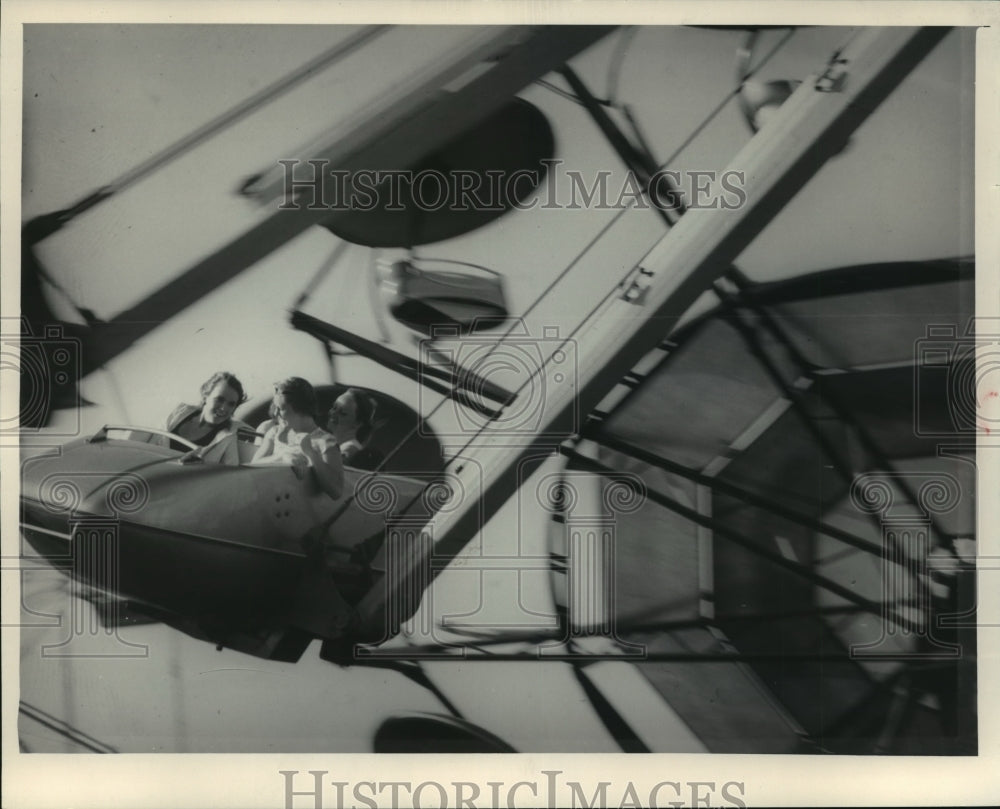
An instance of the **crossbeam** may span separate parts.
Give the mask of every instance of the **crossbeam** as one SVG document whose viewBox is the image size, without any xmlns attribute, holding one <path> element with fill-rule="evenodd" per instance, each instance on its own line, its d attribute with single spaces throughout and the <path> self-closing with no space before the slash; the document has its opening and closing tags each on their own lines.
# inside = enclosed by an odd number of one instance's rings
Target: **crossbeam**
<svg viewBox="0 0 1000 809">
<path fill-rule="evenodd" d="M 947 33 L 948 29 L 896 27 L 865 29 L 829 61 L 820 74 L 804 82 L 727 167 L 745 174 L 746 205 L 735 209 L 701 209 L 689 211 L 648 253 L 638 268 L 648 287 L 640 297 L 610 295 L 572 336 L 578 357 L 584 358 L 576 385 L 552 385 L 542 405 L 540 432 L 526 441 L 513 440 L 498 423 L 487 423 L 460 454 L 462 459 L 451 471 L 459 477 L 462 485 L 425 528 L 434 540 L 432 552 L 437 559 L 452 558 L 471 541 L 528 476 L 578 429 L 578 415 L 594 408 L 620 378 L 622 368 L 630 369 L 668 334 L 695 301 L 831 157 L 839 153 L 851 135 Z M 410 594 L 403 611 L 413 614 L 428 583 L 424 579 L 425 561 L 416 550 L 396 568 L 395 581 L 377 582 L 358 605 L 362 636 L 382 637 L 384 628 L 408 616 L 387 616 L 388 604 L 398 605 Z M 535 376 L 553 372 L 544 362 Z"/>
</svg>

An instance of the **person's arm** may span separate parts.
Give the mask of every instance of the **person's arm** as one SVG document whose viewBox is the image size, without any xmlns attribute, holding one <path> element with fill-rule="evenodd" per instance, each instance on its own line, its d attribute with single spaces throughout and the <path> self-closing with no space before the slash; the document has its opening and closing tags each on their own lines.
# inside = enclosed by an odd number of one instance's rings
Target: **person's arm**
<svg viewBox="0 0 1000 809">
<path fill-rule="evenodd" d="M 183 420 L 187 416 L 193 412 L 197 412 L 197 408 L 193 408 L 193 406 L 182 403 L 177 406 L 169 415 L 165 423 L 164 428 L 167 432 L 173 433 Z M 171 447 L 171 441 L 167 436 L 152 434 L 150 438 L 149 443 L 165 447 Z"/>
<path fill-rule="evenodd" d="M 169 432 L 173 432 L 186 417 L 197 411 L 197 408 L 182 402 L 173 409 L 167 418 L 165 425 L 165 429 Z"/>
<path fill-rule="evenodd" d="M 341 454 L 343 463 L 347 464 L 351 463 L 353 459 L 363 447 L 357 441 L 352 440 L 341 446 Z"/>
<path fill-rule="evenodd" d="M 343 464 L 340 451 L 333 441 L 326 442 L 322 452 L 316 449 L 309 435 L 305 435 L 300 444 L 300 448 L 311 464 L 321 489 L 333 499 L 338 499 L 342 496 L 344 487 L 344 479 Z"/>
<path fill-rule="evenodd" d="M 227 432 L 245 440 L 249 440 L 253 438 L 254 434 L 258 432 L 248 423 L 235 419 L 231 419 L 230 424 L 226 431 Z"/>
<path fill-rule="evenodd" d="M 256 451 L 251 461 L 251 463 L 264 459 L 273 454 L 274 448 L 274 441 L 277 427 L 275 425 L 268 429 L 263 438 L 261 444 Z"/>
</svg>

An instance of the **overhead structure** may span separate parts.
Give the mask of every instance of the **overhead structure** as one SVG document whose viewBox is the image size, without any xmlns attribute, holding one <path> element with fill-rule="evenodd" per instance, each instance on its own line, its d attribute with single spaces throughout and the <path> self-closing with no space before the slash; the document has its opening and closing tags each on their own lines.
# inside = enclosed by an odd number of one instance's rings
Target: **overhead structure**
<svg viewBox="0 0 1000 809">
<path fill-rule="evenodd" d="M 614 29 L 606 26 L 486 27 L 434 61 L 434 65 L 401 89 L 384 97 L 330 140 L 299 156 L 299 162 L 317 161 L 346 175 L 342 192 L 349 199 L 364 191 L 358 175 L 375 167 L 386 172 L 413 168 L 447 144 L 496 115 L 504 116 L 536 134 L 541 131 L 537 116 L 519 104 L 512 114 L 509 99 L 533 80 L 551 71 Z M 81 360 L 84 375 L 102 366 L 155 328 L 317 223 L 336 230 L 345 219 L 348 232 L 364 226 L 351 222 L 349 209 L 331 211 L 321 205 L 301 205 L 280 208 L 259 224 L 195 264 L 133 306 L 106 320 L 92 325 Z M 240 190 L 266 203 L 285 196 L 288 179 L 282 170 L 254 175 Z M 32 233 L 36 242 L 55 231 L 108 194 L 103 189 L 71 208 L 39 219 Z"/>
<path fill-rule="evenodd" d="M 646 652 L 647 661 L 635 664 L 714 752 L 819 752 L 926 754 L 967 754 L 976 752 L 975 627 L 954 620 L 974 603 L 974 566 L 956 550 L 975 537 L 975 393 L 968 352 L 954 349 L 945 365 L 924 365 L 941 345 L 932 332 L 946 322 L 965 327 L 974 316 L 974 277 L 972 261 L 944 260 L 840 268 L 746 288 L 653 349 L 589 417 L 580 443 L 567 449 L 570 486 L 581 470 L 595 474 L 603 487 L 641 483 L 641 508 L 605 506 L 599 515 L 614 532 L 605 540 L 615 565 L 605 572 L 617 638 Z M 553 553 L 566 555 L 569 537 L 580 543 L 571 508 L 555 527 Z M 947 456 L 938 453 L 942 436 L 949 436 Z"/>
<path fill-rule="evenodd" d="M 622 538 L 615 554 L 612 614 L 623 661 L 643 650 L 639 668 L 712 750 L 724 752 L 970 753 L 976 746 L 974 662 L 955 659 L 955 648 L 974 649 L 968 631 L 955 627 L 933 636 L 929 628 L 939 617 L 962 612 L 970 600 L 969 566 L 955 542 L 975 534 L 971 441 L 959 440 L 950 460 L 935 458 L 933 439 L 924 440 L 900 414 L 916 410 L 931 423 L 968 431 L 948 414 L 955 388 L 912 391 L 921 363 L 911 354 L 933 320 L 964 323 L 972 313 L 972 263 L 962 261 L 849 268 L 758 288 L 727 267 L 828 158 L 839 153 L 856 127 L 946 33 L 938 29 L 866 31 L 785 101 L 769 125 L 732 162 L 748 176 L 747 203 L 740 211 L 689 211 L 571 339 L 590 363 L 572 394 L 552 386 L 541 433 L 515 448 L 488 422 L 461 455 L 481 462 L 484 480 L 475 497 L 445 507 L 429 524 L 435 565 L 418 552 L 397 559 L 389 591 L 374 589 L 360 606 L 371 631 L 394 627 L 405 615 L 386 614 L 384 596 L 412 592 L 416 578 L 433 576 L 526 476 L 524 465 L 582 429 L 582 442 L 561 445 L 571 467 L 630 488 L 643 508 L 614 517 Z M 717 312 L 675 336 L 672 329 L 697 296 L 711 287 L 721 299 Z M 930 468 L 957 499 L 937 515 L 941 490 L 913 488 L 907 479 Z M 913 525 L 897 536 L 899 514 L 879 511 L 877 495 L 857 486 L 875 480 L 875 492 L 890 491 Z M 630 734 L 609 709 L 606 724 L 620 729 L 629 745 Z M 615 389 L 629 391 L 616 405 L 601 411 Z M 523 653 L 505 651 L 482 659 L 526 659 Z M 594 625 L 578 636 L 568 635 L 567 657 Z M 864 526 L 843 525 L 861 508 Z M 864 587 L 857 585 L 857 568 L 868 571 Z M 568 558 L 565 544 L 552 558 Z M 928 585 L 935 564 L 937 589 Z"/>
<path fill-rule="evenodd" d="M 328 188 L 327 203 L 332 207 L 341 206 L 348 210 L 320 224 L 342 239 L 370 247 L 414 247 L 460 236 L 485 226 L 516 207 L 524 204 L 543 182 L 556 149 L 552 129 L 543 113 L 525 100 L 513 99 L 473 126 L 410 165 L 393 172 L 372 164 L 371 188 L 355 199 L 338 199 L 338 188 Z M 313 190 L 307 185 L 300 190 L 304 193 Z"/>
<path fill-rule="evenodd" d="M 745 204 L 735 209 L 689 209 L 663 218 L 670 230 L 625 277 L 615 279 L 578 329 L 542 359 L 528 383 L 549 381 L 536 428 L 512 437 L 501 417 L 528 397 L 448 363 L 435 368 L 296 309 L 292 325 L 327 343 L 342 345 L 459 402 L 482 419 L 449 461 L 430 451 L 433 483 L 412 478 L 378 532 L 343 553 L 365 575 L 340 617 L 356 617 L 323 634 L 326 660 L 363 663 L 372 645 L 397 635 L 437 576 L 542 462 L 559 453 L 569 462 L 553 497 L 552 582 L 564 617 L 555 640 L 601 720 L 626 751 L 650 749 L 587 677 L 584 645 L 599 634 L 607 656 L 633 663 L 706 745 L 715 752 L 975 753 L 975 633 L 959 620 L 975 603 L 963 542 L 975 539 L 975 353 L 953 352 L 934 366 L 914 351 L 940 337 L 931 326 L 954 323 L 953 344 L 973 312 L 974 267 L 968 258 L 846 268 L 755 286 L 732 263 L 938 41 L 945 29 L 894 28 L 865 31 L 832 57 L 822 73 L 794 87 L 772 88 L 773 116 L 731 163 L 746 175 Z M 539 75 L 558 68 L 604 133 L 615 141 L 607 116 L 564 61 L 603 35 L 605 28 L 484 31 L 438 62 L 432 71 L 308 153 L 312 160 L 345 172 L 344 194 L 363 190 L 356 178 L 367 169 L 456 169 L 484 177 L 498 164 L 509 174 L 544 163 L 553 150 L 552 132 L 534 107 L 508 98 Z M 497 210 L 434 218 L 413 204 L 368 213 L 292 204 L 107 323 L 94 322 L 83 367 L 93 370 L 168 318 L 315 223 L 356 244 L 411 248 L 484 226 L 536 189 L 528 184 Z M 426 337 L 443 324 L 461 335 L 491 329 L 498 345 L 515 333 L 499 277 L 486 268 L 437 266 L 412 254 L 390 269 L 396 319 Z M 375 744 L 382 750 L 409 751 L 408 738 L 423 734 L 442 749 L 507 750 L 508 744 L 454 715 L 394 717 L 379 728 Z M 425 414 L 408 413 L 372 470 L 403 472 L 430 444 L 412 440 L 426 424 Z M 320 191 L 311 181 L 263 171 L 241 189 L 267 203 Z M 570 483 L 577 472 L 610 491 L 596 520 L 578 532 Z M 650 155 L 625 138 L 612 143 L 629 168 L 648 178 L 656 168 Z M 559 355 L 571 340 L 581 361 L 575 385 L 560 385 Z M 692 304 L 709 290 L 719 299 L 716 309 L 679 329 Z M 323 531 L 358 510 L 357 491 L 332 510 Z M 527 660 L 538 650 L 464 656 L 464 660 Z M 581 584 L 598 593 L 597 603 L 580 603 Z M 521 127 L 531 145 L 506 142 Z M 573 567 L 583 542 L 590 566 Z M 344 388 L 323 389 L 324 403 Z"/>
<path fill-rule="evenodd" d="M 514 443 L 497 420 L 487 420 L 469 442 L 456 473 L 466 495 L 461 501 L 449 502 L 427 527 L 434 540 L 434 556 L 440 563 L 451 558 L 475 536 L 482 524 L 511 496 L 530 467 L 541 463 L 551 449 L 577 431 L 579 414 L 590 412 L 619 380 L 621 367 L 633 367 L 650 349 L 661 343 L 689 308 L 823 164 L 841 149 L 849 136 L 945 35 L 946 29 L 893 28 L 865 30 L 836 55 L 823 74 L 805 84 L 782 106 L 772 125 L 752 140 L 732 161 L 746 175 L 746 204 L 736 209 L 705 209 L 688 212 L 651 250 L 639 266 L 610 293 L 572 337 L 577 354 L 587 360 L 574 387 L 552 384 L 540 410 L 541 431 Z M 423 588 L 413 588 L 413 580 L 425 581 L 427 559 L 418 552 L 401 561 L 390 588 L 375 587 L 359 606 L 365 630 L 376 637 L 417 608 L 420 599 L 412 600 L 403 608 L 404 615 L 386 617 L 386 607 L 398 591 L 419 595 Z M 546 361 L 534 374 L 542 378 L 560 373 L 554 362 Z"/>
</svg>

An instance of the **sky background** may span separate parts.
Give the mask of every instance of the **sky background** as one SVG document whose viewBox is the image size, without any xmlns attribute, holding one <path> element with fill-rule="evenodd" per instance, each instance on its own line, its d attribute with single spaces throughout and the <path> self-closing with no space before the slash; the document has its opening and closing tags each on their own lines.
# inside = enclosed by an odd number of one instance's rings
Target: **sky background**
<svg viewBox="0 0 1000 809">
<path fill-rule="evenodd" d="M 317 26 L 32 26 L 24 34 L 22 219 L 77 201 L 344 37 L 351 29 Z M 360 669 L 342 670 L 317 660 L 314 646 L 297 666 L 268 663 L 207 645 L 159 627 L 134 627 L 127 636 L 153 650 L 149 659 L 105 663 L 40 660 L 33 650 L 59 632 L 42 628 L 24 632 L 22 696 L 109 744 L 136 751 L 215 752 L 316 750 L 364 750 L 380 720 L 396 710 L 441 710 L 432 696 L 394 674 Z M 469 31 L 424 26 L 398 30 L 70 224 L 39 248 L 46 267 L 80 305 L 111 317 L 268 214 L 233 192 L 246 177 L 311 143 Z M 973 33 L 953 31 L 739 259 L 748 276 L 761 282 L 858 262 L 949 257 L 973 253 Z M 252 395 L 267 395 L 274 380 L 295 374 L 319 383 L 330 379 L 318 344 L 286 327 L 288 307 L 337 242 L 328 232 L 314 228 L 162 326 L 82 383 L 82 394 L 97 405 L 82 412 L 83 433 L 114 420 L 159 425 L 179 400 L 194 401 L 201 382 L 220 367 L 235 371 Z M 632 107 L 659 161 L 667 158 L 733 87 L 740 32 L 651 26 L 635 33 L 622 61 L 617 96 Z M 431 664 L 431 675 L 468 716 L 522 749 L 561 752 L 607 751 L 610 741 L 564 665 Z M 422 254 L 480 263 L 505 275 L 513 313 L 522 312 L 616 211 L 562 211 L 511 214 L 475 233 L 421 250 Z M 635 211 L 621 218 L 598 247 L 533 311 L 529 327 L 555 326 L 567 332 L 664 233 L 656 216 Z M 701 746 L 630 666 L 603 663 L 596 670 L 629 718 L 664 749 L 696 753 Z M 535 84 L 521 95 L 544 110 L 555 131 L 558 158 L 584 173 L 622 168 L 579 106 Z M 352 247 L 306 309 L 370 338 L 378 337 L 363 276 L 372 258 L 367 248 Z M 458 566 L 442 574 L 434 588 L 432 615 L 469 612 L 479 594 L 490 617 L 516 613 L 511 575 L 486 576 L 481 591 Z M 675 170 L 722 170 L 751 136 L 733 100 L 670 165 Z M 758 77 L 802 78 L 819 69 L 852 32 L 845 27 L 798 30 Z M 343 361 L 338 379 L 385 390 L 416 405 L 416 388 L 365 362 Z M 604 94 L 619 35 L 611 35 L 572 62 L 597 95 Z M 494 551 L 507 547 L 519 504 L 513 501 L 485 530 L 480 547 Z M 37 605 L 52 606 L 64 598 L 66 582 L 39 572 L 30 584 Z M 527 601 L 544 611 L 550 604 L 545 575 L 523 577 Z M 758 59 L 779 42 L 786 31 L 770 31 L 759 39 Z M 544 553 L 544 524 L 540 521 L 528 544 Z M 412 350 L 412 340 L 399 328 L 397 348 Z"/>
</svg>

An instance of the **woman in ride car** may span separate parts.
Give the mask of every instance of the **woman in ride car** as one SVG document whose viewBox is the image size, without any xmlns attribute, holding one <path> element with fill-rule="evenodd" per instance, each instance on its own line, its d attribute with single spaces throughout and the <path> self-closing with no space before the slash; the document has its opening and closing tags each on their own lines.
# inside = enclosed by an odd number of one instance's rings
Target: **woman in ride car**
<svg viewBox="0 0 1000 809">
<path fill-rule="evenodd" d="M 375 406 L 371 398 L 357 388 L 350 388 L 336 399 L 327 414 L 327 427 L 337 442 L 342 454 L 344 462 L 350 464 L 363 449 L 372 432 Z"/>
<path fill-rule="evenodd" d="M 331 497 L 337 499 L 342 496 L 344 484 L 343 464 L 339 447 L 333 435 L 320 428 L 315 422 L 316 396 L 310 382 L 298 377 L 292 377 L 276 383 L 273 402 L 274 418 L 273 425 L 268 428 L 253 459 L 252 463 L 276 463 L 312 466 L 319 486 Z"/>
</svg>

